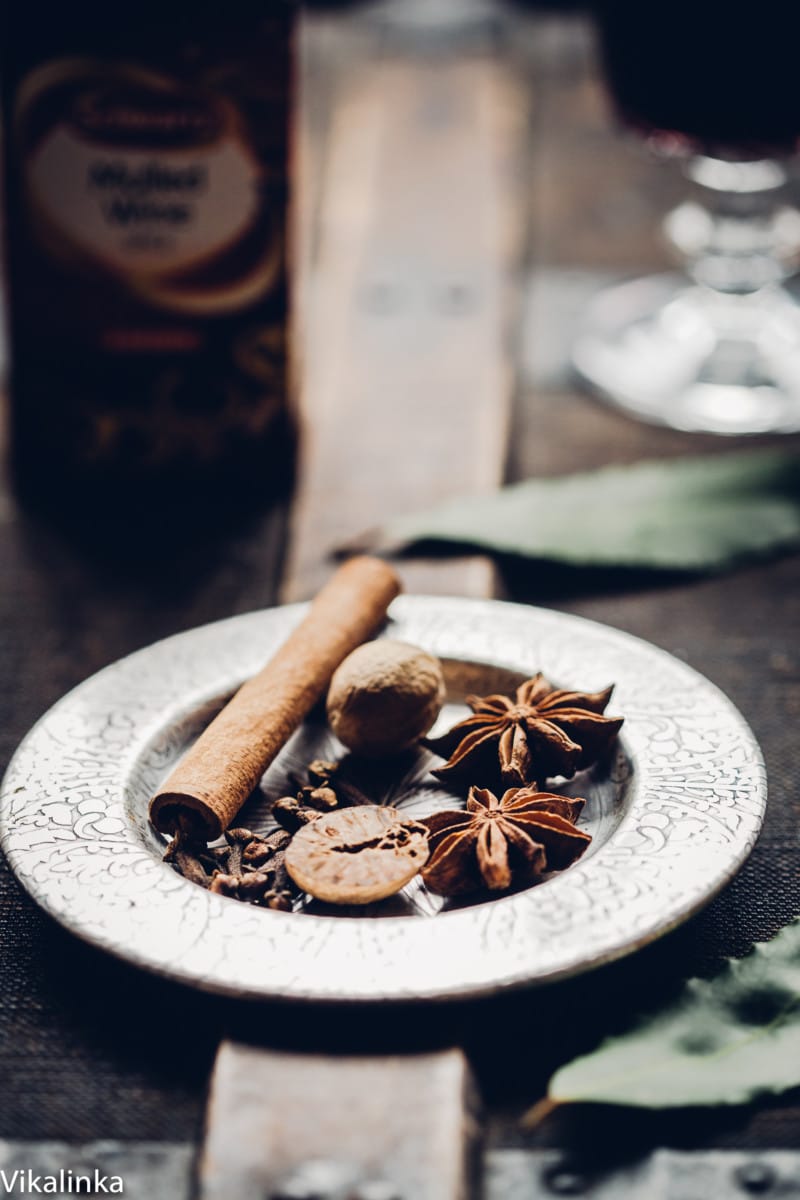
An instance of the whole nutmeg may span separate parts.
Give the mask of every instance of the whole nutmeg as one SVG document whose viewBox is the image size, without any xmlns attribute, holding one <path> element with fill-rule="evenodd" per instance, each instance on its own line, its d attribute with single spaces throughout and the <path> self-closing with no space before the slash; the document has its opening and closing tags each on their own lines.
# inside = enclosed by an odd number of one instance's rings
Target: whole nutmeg
<svg viewBox="0 0 800 1200">
<path fill-rule="evenodd" d="M 360 646 L 343 661 L 333 675 L 327 699 L 327 714 L 332 730 L 344 745 L 354 752 L 371 757 L 398 752 L 409 747 L 431 728 L 439 713 L 445 696 L 445 688 L 441 665 L 436 657 L 417 647 L 397 640 L 381 639 Z"/>
</svg>

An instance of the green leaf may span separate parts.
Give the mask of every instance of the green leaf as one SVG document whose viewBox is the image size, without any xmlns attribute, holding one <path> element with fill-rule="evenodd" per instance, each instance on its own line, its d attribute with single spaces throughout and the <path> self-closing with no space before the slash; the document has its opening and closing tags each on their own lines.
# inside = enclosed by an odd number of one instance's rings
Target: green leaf
<svg viewBox="0 0 800 1200">
<path fill-rule="evenodd" d="M 548 1090 L 549 1106 L 577 1102 L 597 1102 L 650 1108 L 744 1104 L 765 1093 L 778 1094 L 800 1084 L 800 918 L 782 930 L 773 941 L 756 945 L 743 960 L 731 960 L 711 981 L 690 980 L 675 1001 L 626 1034 L 607 1040 L 594 1053 L 575 1059 L 555 1073 Z"/>
<path fill-rule="evenodd" d="M 371 549 L 401 548 L 423 540 L 462 545 L 486 551 L 584 566 L 625 567 L 699 571 L 718 571 L 744 560 L 800 547 L 800 456 L 770 449 L 739 453 L 644 462 L 562 477 L 533 480 L 503 488 L 494 494 L 456 498 L 426 512 L 397 519 L 382 528 L 370 542 Z"/>
</svg>

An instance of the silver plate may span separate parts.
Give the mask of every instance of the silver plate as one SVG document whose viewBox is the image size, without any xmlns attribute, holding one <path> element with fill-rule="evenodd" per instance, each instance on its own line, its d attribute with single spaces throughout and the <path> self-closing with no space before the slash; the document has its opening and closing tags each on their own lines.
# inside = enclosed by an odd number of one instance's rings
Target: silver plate
<svg viewBox="0 0 800 1200">
<path fill-rule="evenodd" d="M 575 866 L 524 892 L 442 913 L 413 887 L 402 916 L 341 916 L 265 911 L 208 892 L 182 879 L 159 859 L 164 846 L 147 823 L 147 800 L 187 744 L 232 691 L 270 656 L 305 612 L 302 604 L 255 612 L 179 634 L 124 659 L 93 676 L 54 706 L 30 732 L 10 764 L 0 797 L 2 846 L 19 880 L 46 911 L 80 937 L 147 969 L 208 989 L 239 996 L 350 1000 L 461 997 L 567 976 L 633 951 L 679 924 L 723 887 L 751 851 L 763 818 L 767 787 L 759 746 L 739 713 L 711 683 L 666 653 L 623 633 L 572 616 L 493 601 L 404 597 L 392 604 L 389 634 L 424 647 L 451 663 L 468 662 L 467 674 L 491 687 L 498 666 L 525 677 L 540 669 L 558 685 L 591 691 L 617 683 L 611 709 L 627 718 L 614 759 L 563 789 L 588 797 L 584 820 L 595 841 Z M 419 762 L 390 797 L 417 814 L 422 808 L 454 805 L 420 776 Z M 313 744 L 308 726 L 299 736 Z"/>
</svg>

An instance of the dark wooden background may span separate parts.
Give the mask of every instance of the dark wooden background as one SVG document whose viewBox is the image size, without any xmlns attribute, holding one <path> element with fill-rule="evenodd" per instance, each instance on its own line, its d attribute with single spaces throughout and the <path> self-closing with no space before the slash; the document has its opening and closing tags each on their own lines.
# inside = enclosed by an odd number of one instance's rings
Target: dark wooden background
<svg viewBox="0 0 800 1200">
<path fill-rule="evenodd" d="M 605 281 L 667 264 L 656 221 L 682 191 L 679 178 L 614 131 L 604 104 L 587 24 L 580 16 L 524 13 L 463 29 L 456 50 L 418 43 L 418 34 L 355 12 L 309 19 L 305 39 L 303 312 L 308 316 L 306 423 L 298 494 L 216 535 L 186 529 L 178 542 L 135 551 L 123 529 L 108 527 L 89 550 L 45 520 L 20 510 L 7 488 L 0 497 L 0 561 L 3 569 L 1 754 L 6 761 L 30 725 L 65 691 L 117 657 L 181 629 L 313 591 L 334 544 L 385 513 L 404 511 L 441 494 L 492 487 L 497 482 L 649 457 L 723 449 L 733 444 L 651 429 L 604 409 L 575 386 L 565 358 L 571 331 L 587 297 Z M 769 811 L 761 841 L 739 876 L 704 912 L 663 942 L 580 981 L 482 1003 L 336 1014 L 275 1004 L 243 1008 L 144 975 L 77 942 L 34 908 L 4 867 L 0 872 L 0 1138 L 198 1140 L 208 1077 L 219 1036 L 234 1031 L 279 1046 L 379 1050 L 399 1046 L 465 1045 L 486 1097 L 493 1145 L 555 1145 L 579 1155 L 629 1156 L 651 1145 L 795 1147 L 800 1137 L 800 1097 L 725 1113 L 647 1117 L 591 1109 L 555 1117 L 531 1135 L 519 1132 L 516 1117 L 541 1094 L 552 1068 L 672 993 L 690 974 L 707 973 L 800 912 L 796 730 L 800 711 L 799 560 L 795 557 L 707 580 L 506 567 L 499 582 L 485 562 L 407 565 L 410 587 L 499 593 L 602 621 L 659 644 L 714 680 L 743 712 L 764 748 L 770 783 Z M 437 193 L 435 165 L 443 145 L 459 147 L 456 193 Z M 426 213 L 449 215 L 450 234 L 418 241 Z"/>
</svg>

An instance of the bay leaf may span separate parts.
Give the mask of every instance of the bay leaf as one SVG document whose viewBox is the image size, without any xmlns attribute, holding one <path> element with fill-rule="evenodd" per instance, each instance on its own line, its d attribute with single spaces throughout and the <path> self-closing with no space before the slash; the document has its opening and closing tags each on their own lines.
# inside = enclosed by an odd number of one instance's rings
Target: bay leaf
<svg viewBox="0 0 800 1200">
<path fill-rule="evenodd" d="M 400 549 L 421 542 L 446 543 L 499 554 L 585 566 L 619 567 L 716 572 L 742 561 L 800 547 L 800 457 L 795 453 L 768 448 L 743 452 L 650 461 L 553 478 L 538 478 L 509 486 L 488 495 L 458 497 L 429 510 L 393 520 L 359 545 L 375 550 Z"/>
<path fill-rule="evenodd" d="M 551 1078 L 546 1107 L 579 1102 L 605 1103 L 656 1109 L 676 1107 L 744 1104 L 766 1094 L 777 1094 L 800 1085 L 800 919 L 796 919 L 769 942 L 755 945 L 743 959 L 730 959 L 720 973 L 709 980 L 689 980 L 674 1002 L 648 1017 L 629 1032 L 606 1040 L 598 1049 L 565 1065 Z"/>
</svg>

